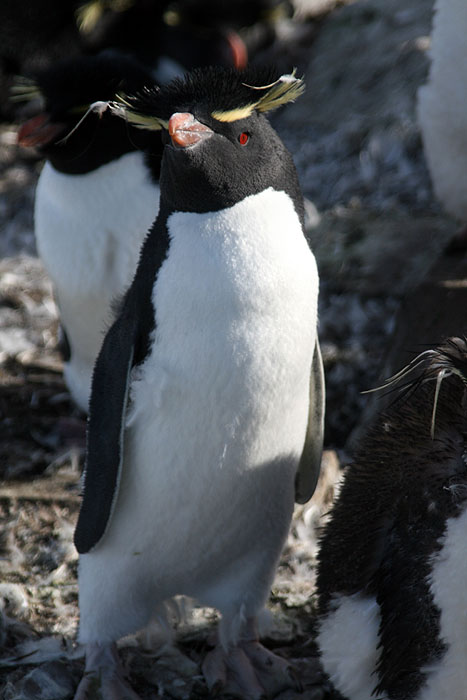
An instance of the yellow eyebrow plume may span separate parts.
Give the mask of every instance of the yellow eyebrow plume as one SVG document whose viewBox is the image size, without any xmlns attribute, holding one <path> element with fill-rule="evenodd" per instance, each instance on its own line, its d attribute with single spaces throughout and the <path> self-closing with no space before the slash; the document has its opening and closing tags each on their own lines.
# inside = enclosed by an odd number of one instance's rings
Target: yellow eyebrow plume
<svg viewBox="0 0 467 700">
<path fill-rule="evenodd" d="M 123 118 L 133 125 L 137 128 L 149 130 L 155 130 L 168 129 L 168 121 L 152 115 L 145 115 L 132 109 L 132 104 L 127 100 L 125 96 L 121 94 L 116 94 L 116 100 L 109 102 L 108 105 L 111 111 L 118 116 Z"/>
<path fill-rule="evenodd" d="M 251 91 L 250 95 L 246 94 L 247 103 L 230 109 L 214 109 L 210 115 L 219 122 L 233 122 L 248 118 L 256 110 L 260 112 L 268 112 L 296 99 L 302 94 L 305 88 L 303 80 L 295 77 L 295 68 L 292 73 L 282 75 L 275 81 L 267 85 L 259 86 L 254 86 L 243 83 L 243 87 Z M 125 119 L 139 129 L 158 130 L 168 128 L 168 120 L 153 114 L 145 114 L 138 110 L 132 99 L 119 93 L 115 99 L 107 104 L 113 113 Z"/>
<path fill-rule="evenodd" d="M 297 99 L 303 92 L 305 88 L 303 80 L 295 78 L 295 68 L 292 74 L 284 74 L 276 81 L 268 85 L 262 86 L 254 86 L 243 83 L 244 86 L 252 90 L 259 91 L 267 91 L 263 95 L 256 100 L 244 106 L 228 110 L 217 110 L 211 113 L 212 117 L 223 122 L 233 122 L 250 116 L 255 109 L 261 112 L 266 112 L 277 108 L 282 105 Z"/>
<path fill-rule="evenodd" d="M 24 101 L 26 102 L 43 97 L 42 93 L 38 85 L 34 81 L 22 76 L 17 76 L 14 83 L 10 89 L 10 100 L 14 102 L 19 102 Z"/>
<path fill-rule="evenodd" d="M 283 75 L 274 83 L 269 86 L 266 86 L 267 92 L 256 104 L 256 109 L 261 112 L 266 112 L 277 108 L 298 98 L 305 91 L 305 85 L 303 80 L 295 77 L 296 68 L 292 73 Z M 255 89 L 264 89 L 262 88 L 252 88 Z"/>
<path fill-rule="evenodd" d="M 222 122 L 232 122 L 249 117 L 255 109 L 256 105 L 257 104 L 253 103 L 242 107 L 231 109 L 233 110 L 221 111 L 221 110 L 212 112 L 211 115 L 213 118 Z"/>
</svg>

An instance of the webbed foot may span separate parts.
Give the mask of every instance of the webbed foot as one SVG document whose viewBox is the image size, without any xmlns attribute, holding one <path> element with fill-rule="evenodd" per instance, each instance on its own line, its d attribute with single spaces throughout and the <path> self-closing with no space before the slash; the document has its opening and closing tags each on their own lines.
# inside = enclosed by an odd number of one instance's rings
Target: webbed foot
<svg viewBox="0 0 467 700">
<path fill-rule="evenodd" d="M 258 640 L 256 629 L 256 621 L 253 619 L 248 622 L 248 628 L 246 638 L 240 640 L 238 644 L 226 650 L 218 643 L 212 651 L 208 653 L 203 664 L 203 671 L 209 690 L 213 695 L 225 691 L 238 696 L 247 700 L 259 700 L 278 693 L 285 689 L 298 687 L 290 664 L 284 659 L 267 650 Z"/>
<path fill-rule="evenodd" d="M 125 679 L 123 670 L 115 644 L 102 645 L 98 644 L 89 644 L 86 648 L 86 663 L 84 675 L 78 686 L 74 700 L 140 700 L 139 696 L 133 691 Z"/>
</svg>

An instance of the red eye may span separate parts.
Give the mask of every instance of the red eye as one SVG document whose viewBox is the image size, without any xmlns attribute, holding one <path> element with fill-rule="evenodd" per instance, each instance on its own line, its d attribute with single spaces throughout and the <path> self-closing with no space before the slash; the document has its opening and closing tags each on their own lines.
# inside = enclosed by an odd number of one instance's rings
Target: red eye
<svg viewBox="0 0 467 700">
<path fill-rule="evenodd" d="M 238 138 L 239 142 L 242 146 L 246 145 L 249 140 L 249 134 L 246 132 L 242 132 L 239 136 Z"/>
</svg>

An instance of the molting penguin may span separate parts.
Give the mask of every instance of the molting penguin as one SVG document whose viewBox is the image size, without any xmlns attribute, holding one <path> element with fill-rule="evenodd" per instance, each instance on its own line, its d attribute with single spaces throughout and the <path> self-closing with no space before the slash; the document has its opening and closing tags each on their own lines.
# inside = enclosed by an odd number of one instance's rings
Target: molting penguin
<svg viewBox="0 0 467 700">
<path fill-rule="evenodd" d="M 389 700 L 465 700 L 467 684 L 466 656 L 467 650 L 467 560 L 465 554 L 465 541 L 467 530 L 467 471 L 466 462 L 467 416 L 467 339 L 451 338 L 434 350 L 425 351 L 407 367 L 419 375 L 405 387 L 409 394 L 404 402 L 387 410 L 372 429 L 345 474 L 341 490 L 323 534 L 319 556 L 317 587 L 319 598 L 318 642 L 324 668 L 339 691 L 349 700 L 368 700 L 373 697 Z"/>
<path fill-rule="evenodd" d="M 314 492 L 321 459 L 324 393 L 322 367 L 316 331 L 318 284 L 317 266 L 303 234 L 303 202 L 292 158 L 263 114 L 299 96 L 303 81 L 268 71 L 213 69 L 199 70 L 160 89 L 126 99 L 123 114 L 132 124 L 164 130 L 167 143 L 162 159 L 160 211 L 143 247 L 136 275 L 97 359 L 92 385 L 84 495 L 75 535 L 79 562 L 80 641 L 86 645 L 86 672 L 75 697 L 81 700 L 98 676 L 105 698 L 115 698 L 115 687 L 129 694 L 116 662 L 115 640 L 146 625 L 165 600 L 182 593 L 222 612 L 218 643 L 206 659 L 203 670 L 210 688 L 223 687 L 234 675 L 242 698 L 260 698 L 271 679 L 290 682 L 285 661 L 267 652 L 257 641 L 256 618 L 266 601 L 292 514 L 294 498 L 304 503 Z M 118 113 L 122 105 L 110 105 Z"/>
<path fill-rule="evenodd" d="M 35 200 L 35 232 L 38 252 L 54 284 L 64 338 L 65 379 L 75 401 L 82 410 L 87 410 L 93 366 L 105 332 L 112 318 L 111 303 L 127 289 L 134 275 L 142 242 L 157 213 L 159 190 L 158 182 L 162 145 L 152 138 L 149 153 L 141 152 L 147 144 L 146 134 L 124 123 L 109 112 L 100 115 L 92 113 L 83 118 L 92 102 L 113 98 L 117 89 L 136 90 L 155 83 L 150 74 L 133 59 L 112 50 L 93 57 L 80 57 L 62 61 L 22 84 L 16 97 L 41 98 L 44 111 L 28 120 L 19 130 L 18 139 L 22 146 L 35 146 L 47 160 L 38 181 Z"/>
</svg>

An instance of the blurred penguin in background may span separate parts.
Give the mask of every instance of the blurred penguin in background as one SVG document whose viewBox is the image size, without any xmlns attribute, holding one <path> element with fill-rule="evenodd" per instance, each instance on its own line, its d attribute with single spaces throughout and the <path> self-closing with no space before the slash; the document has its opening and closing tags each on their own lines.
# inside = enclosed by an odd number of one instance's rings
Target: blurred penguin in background
<svg viewBox="0 0 467 700">
<path fill-rule="evenodd" d="M 293 4 L 288 0 L 186 0 L 179 2 L 172 0 L 38 0 L 2 0 L 0 8 L 0 115 L 7 119 L 15 119 L 16 111 L 8 100 L 8 92 L 17 75 L 31 74 L 52 66 L 59 60 L 79 55 L 95 55 L 106 49 L 116 49 L 141 61 L 153 73 L 154 82 L 164 83 L 192 68 L 210 65 L 218 65 L 242 69 L 258 54 L 274 44 L 280 23 L 293 17 Z"/>
<path fill-rule="evenodd" d="M 467 525 L 467 338 L 450 338 L 437 348 L 420 354 L 396 379 L 408 379 L 405 388 L 406 395 L 380 416 L 359 448 L 353 463 L 346 469 L 342 486 L 321 539 L 317 581 L 318 605 L 318 642 L 323 666 L 337 690 L 348 700 L 368 700 L 373 697 L 388 700 L 465 700 L 467 685 L 467 564 L 466 549 Z"/>
<path fill-rule="evenodd" d="M 456 218 L 467 227 L 467 24 L 467 3 L 463 0 L 435 0 L 430 52 L 431 65 L 427 83 L 420 88 L 418 96 L 418 116 L 423 139 L 425 153 L 435 192 L 448 213 Z"/>
<path fill-rule="evenodd" d="M 136 91 L 153 84 L 151 74 L 134 59 L 115 51 L 107 51 L 95 56 L 80 56 L 59 62 L 18 86 L 17 97 L 28 97 L 37 101 L 40 111 L 22 125 L 18 133 L 18 142 L 23 146 L 35 146 L 46 160 L 37 184 L 34 213 L 37 250 L 53 283 L 60 316 L 64 377 L 75 402 L 81 410 L 87 411 L 93 366 L 105 333 L 112 319 L 112 305 L 125 291 L 132 281 L 142 242 L 157 213 L 159 198 L 159 179 L 162 144 L 152 137 L 150 150 L 145 151 L 148 140 L 144 132 L 127 124 L 107 111 L 103 114 L 87 113 L 93 102 L 112 99 L 118 90 Z"/>
</svg>

